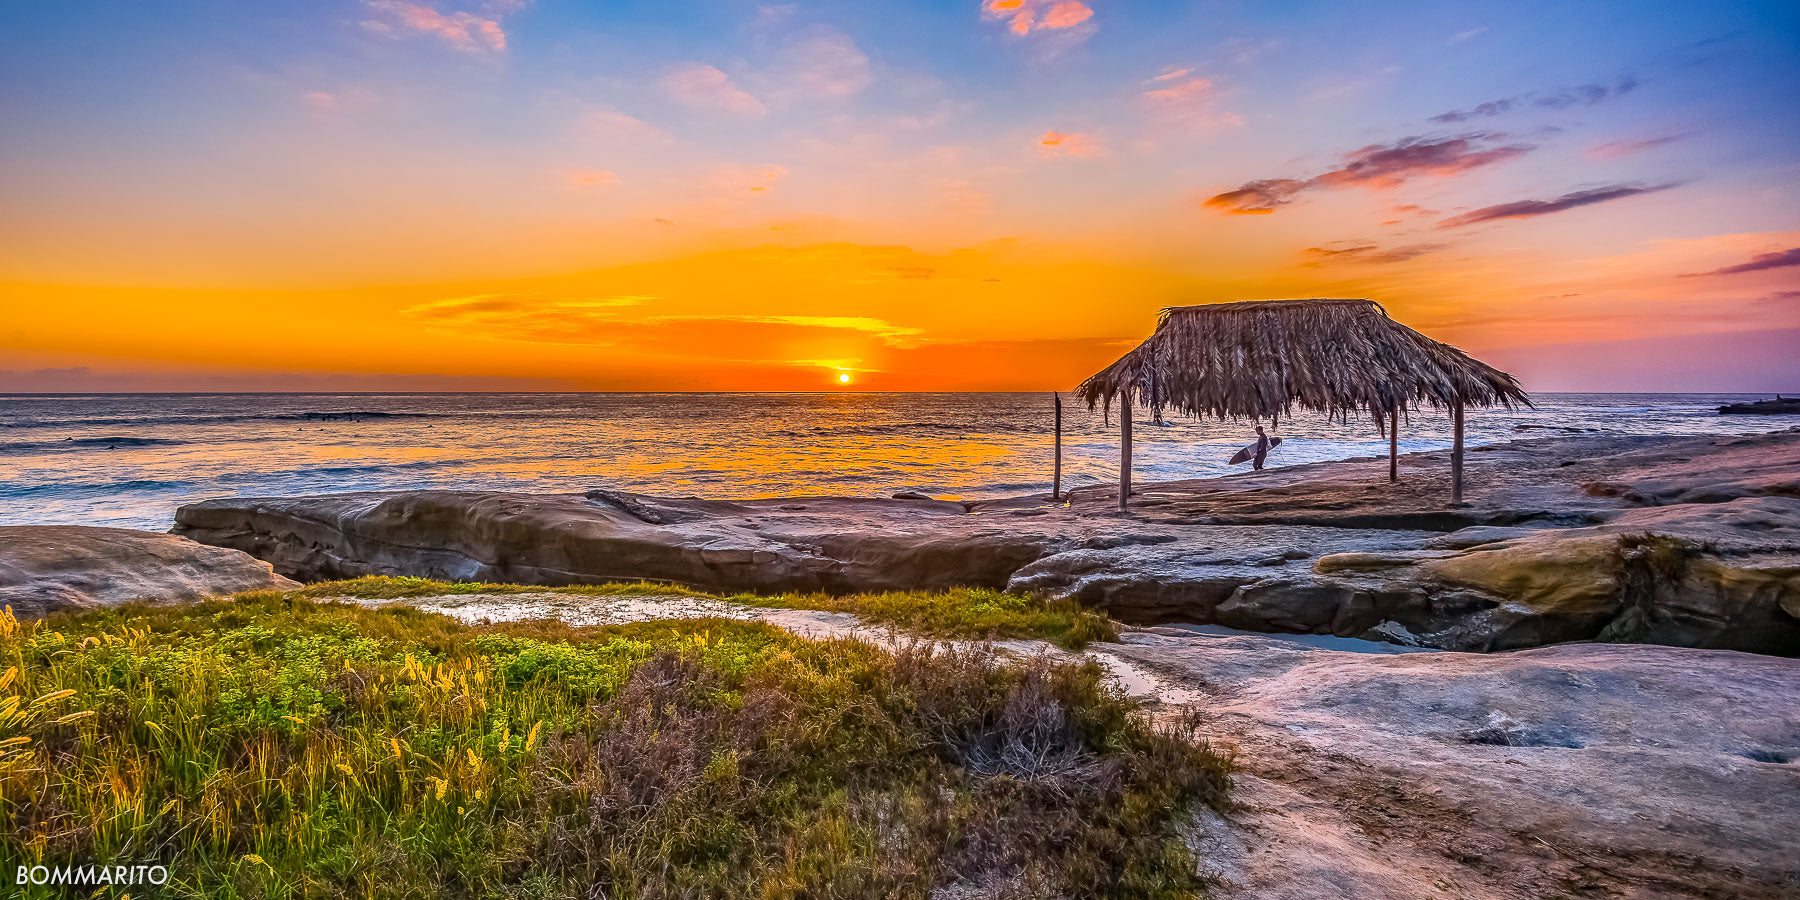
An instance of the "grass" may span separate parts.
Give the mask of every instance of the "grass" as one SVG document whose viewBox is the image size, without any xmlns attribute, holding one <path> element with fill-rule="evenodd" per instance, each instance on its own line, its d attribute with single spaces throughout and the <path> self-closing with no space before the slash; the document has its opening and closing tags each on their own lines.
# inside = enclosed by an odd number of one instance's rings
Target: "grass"
<svg viewBox="0 0 1800 900">
<path fill-rule="evenodd" d="M 318 583 L 290 592 L 290 596 L 313 599 L 340 597 L 395 599 L 440 595 L 543 593 L 566 593 L 590 596 L 678 596 L 699 597 L 753 606 L 818 610 L 853 613 L 871 624 L 890 626 L 930 637 L 966 639 L 1027 638 L 1045 640 L 1067 649 L 1080 649 L 1090 642 L 1117 640 L 1116 624 L 1103 614 L 1071 601 L 1058 601 L 985 589 L 963 588 L 936 592 L 914 591 L 855 594 L 715 595 L 666 584 L 646 582 L 560 587 L 449 582 L 410 577 L 365 577 L 352 580 Z"/>
<path fill-rule="evenodd" d="M 984 589 L 962 588 L 936 592 L 914 591 L 845 595 L 820 594 L 764 596 L 740 595 L 724 599 L 752 605 L 852 613 L 869 622 L 896 627 L 913 633 L 942 638 L 1036 638 L 1070 649 L 1080 649 L 1093 641 L 1116 641 L 1116 624 L 1103 614 L 1073 601 L 1044 600 L 1036 597 Z"/>
<path fill-rule="evenodd" d="M 1221 800 L 1229 761 L 1196 740 L 1193 722 L 1161 727 L 1110 688 L 1094 663 L 1006 662 L 979 646 L 944 650 L 921 646 L 890 654 L 861 643 L 805 641 L 763 624 L 716 620 L 578 629 L 547 621 L 473 627 L 406 607 L 372 608 L 266 593 L 186 606 L 129 606 L 26 623 L 0 618 L 0 863 L 167 865 L 173 879 L 163 888 L 130 887 L 132 897 L 803 898 L 923 897 L 949 886 L 980 896 L 1185 897 L 1202 892 L 1195 861 L 1178 835 L 1186 808 Z"/>
</svg>

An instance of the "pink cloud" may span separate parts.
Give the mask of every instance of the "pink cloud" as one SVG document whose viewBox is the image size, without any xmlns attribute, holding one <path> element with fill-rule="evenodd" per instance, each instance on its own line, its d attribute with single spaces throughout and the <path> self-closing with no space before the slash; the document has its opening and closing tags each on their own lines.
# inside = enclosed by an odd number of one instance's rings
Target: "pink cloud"
<svg viewBox="0 0 1800 900">
<path fill-rule="evenodd" d="M 1479 143 L 1498 136 L 1476 135 L 1464 137 L 1437 139 L 1410 137 L 1389 145 L 1369 145 L 1346 155 L 1341 166 L 1305 180 L 1282 178 L 1256 180 L 1206 199 L 1203 205 L 1233 214 L 1267 214 L 1294 201 L 1303 191 L 1358 186 L 1370 189 L 1393 189 L 1416 177 L 1454 177 L 1522 157 L 1534 149 L 1531 145 L 1508 145 L 1483 149 Z M 1480 210 L 1479 214 L 1487 215 L 1492 210 Z M 1536 215 L 1532 212 L 1507 215 Z M 1474 219 L 1457 224 L 1470 224 Z"/>
<path fill-rule="evenodd" d="M 1145 97 L 1153 102 L 1166 104 L 1192 102 L 1206 97 L 1212 93 L 1213 87 L 1211 80 L 1201 77 L 1192 77 L 1167 87 L 1153 89 L 1145 92 Z M 1155 80 L 1160 82 L 1178 78 L 1186 74 L 1187 70 L 1157 76 Z"/>
<path fill-rule="evenodd" d="M 1219 94 L 1210 78 L 1191 75 L 1191 69 L 1181 68 L 1159 74 L 1147 83 L 1152 86 L 1142 94 L 1156 116 L 1195 130 L 1242 127 L 1244 121 L 1238 114 L 1219 109 Z"/>
<path fill-rule="evenodd" d="M 1039 139 L 1038 148 L 1040 156 L 1049 158 L 1062 157 L 1092 158 L 1102 155 L 1103 150 L 1097 138 L 1087 133 L 1065 133 L 1047 130 Z"/>
<path fill-rule="evenodd" d="M 704 185 L 721 196 L 729 198 L 746 196 L 757 197 L 773 192 L 775 185 L 788 174 L 787 168 L 779 165 L 728 165 L 715 168 L 703 178 Z"/>
<path fill-rule="evenodd" d="M 607 170 L 578 170 L 564 173 L 564 183 L 571 188 L 584 189 L 603 187 L 617 183 L 618 179 L 615 173 Z"/>
<path fill-rule="evenodd" d="M 738 87 L 726 73 L 712 66 L 698 65 L 672 73 L 663 79 L 663 86 L 675 100 L 693 108 L 750 116 L 762 116 L 767 110 L 763 103 L 754 96 Z"/>
<path fill-rule="evenodd" d="M 1678 141 L 1688 136 L 1684 133 L 1639 140 L 1629 140 L 1605 142 L 1589 148 L 1585 153 L 1589 158 L 1597 160 L 1611 160 L 1633 155 Z"/>
<path fill-rule="evenodd" d="M 366 8 L 385 17 L 388 21 L 376 20 L 363 23 L 365 28 L 377 33 L 392 34 L 392 23 L 414 31 L 435 35 L 459 50 L 466 52 L 500 52 L 506 50 L 506 36 L 499 20 L 464 12 L 442 13 L 431 6 L 406 0 L 365 0 Z"/>
<path fill-rule="evenodd" d="M 590 110 L 583 117 L 581 123 L 585 131 L 594 138 L 612 145 L 666 144 L 674 142 L 674 136 L 642 120 L 610 108 Z"/>
<path fill-rule="evenodd" d="M 1069 29 L 1089 21 L 1093 15 L 1093 9 L 1079 0 L 983 0 L 982 11 L 984 18 L 1005 21 L 1012 32 L 1024 36 L 1035 30 L 1050 29 Z"/>
<path fill-rule="evenodd" d="M 861 91 L 873 81 L 869 59 L 850 37 L 834 29 L 821 28 L 785 48 L 769 78 L 786 89 L 810 96 L 834 98 L 851 96 Z"/>
</svg>

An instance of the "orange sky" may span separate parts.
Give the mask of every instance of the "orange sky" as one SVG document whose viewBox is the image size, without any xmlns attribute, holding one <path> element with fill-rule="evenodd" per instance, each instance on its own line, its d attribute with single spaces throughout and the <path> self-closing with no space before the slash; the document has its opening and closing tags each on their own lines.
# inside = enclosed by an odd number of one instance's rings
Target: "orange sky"
<svg viewBox="0 0 1800 900">
<path fill-rule="evenodd" d="M 1387 26 L 1342 22 L 1326 6 L 1296 20 L 1135 21 L 1106 4 L 932 4 L 915 28 L 877 21 L 859 7 L 718 4 L 708 28 L 548 3 L 429 4 L 365 0 L 210 12 L 189 22 L 87 21 L 71 12 L 6 11 L 13 54 L 0 111 L 22 127 L 0 150 L 0 391 L 375 389 L 826 390 L 848 373 L 852 390 L 1066 389 L 1144 337 L 1162 305 L 1301 296 L 1372 296 L 1400 320 L 1518 372 L 1532 389 L 1800 389 L 1800 222 L 1793 127 L 1752 119 L 1766 87 L 1706 106 L 1693 101 L 1793 71 L 1793 47 L 1738 36 L 1733 62 L 1673 60 L 1693 38 L 1772 14 L 1756 5 L 1634 18 L 1626 6 L 1548 38 L 1523 13 L 1396 14 Z M 1618 26 L 1623 37 L 1586 55 L 1567 52 Z M 1371 27 L 1362 53 L 1341 51 L 1336 36 Z"/>
</svg>

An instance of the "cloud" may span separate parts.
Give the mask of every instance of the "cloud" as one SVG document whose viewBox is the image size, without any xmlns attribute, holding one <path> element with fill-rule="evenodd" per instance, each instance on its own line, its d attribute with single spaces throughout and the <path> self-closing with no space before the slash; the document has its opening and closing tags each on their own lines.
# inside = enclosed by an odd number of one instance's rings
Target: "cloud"
<svg viewBox="0 0 1800 900">
<path fill-rule="evenodd" d="M 757 7 L 754 24 L 759 27 L 765 27 L 790 18 L 798 11 L 798 4 L 762 4 Z"/>
<path fill-rule="evenodd" d="M 1602 143 L 1589 148 L 1585 153 L 1589 158 L 1600 160 L 1611 160 L 1633 155 L 1687 138 L 1691 133 L 1677 134 L 1640 140 L 1614 141 Z"/>
<path fill-rule="evenodd" d="M 1336 187 L 1357 184 L 1378 188 L 1396 187 L 1412 177 L 1423 175 L 1444 177 L 1458 174 L 1520 157 L 1532 149 L 1529 145 L 1510 145 L 1487 149 L 1477 149 L 1475 143 L 1486 136 L 1477 135 L 1432 141 L 1422 138 L 1407 138 L 1390 145 L 1373 145 L 1362 148 L 1348 155 L 1343 166 L 1315 177 L 1312 181 L 1313 186 Z"/>
<path fill-rule="evenodd" d="M 572 188 L 582 189 L 603 187 L 617 183 L 618 179 L 614 172 L 596 169 L 571 171 L 564 173 L 563 179 L 566 185 Z"/>
<path fill-rule="evenodd" d="M 1550 93 L 1528 93 L 1486 102 L 1470 108 L 1446 112 L 1430 117 L 1430 121 L 1441 123 L 1458 123 L 1501 115 L 1528 106 L 1550 109 L 1563 109 L 1581 106 L 1592 106 L 1615 99 L 1635 89 L 1640 83 L 1634 76 L 1626 75 L 1611 84 L 1591 83 L 1557 90 Z"/>
<path fill-rule="evenodd" d="M 404 315 L 444 324 L 465 326 L 495 324 L 517 317 L 538 317 L 546 314 L 597 315 L 601 311 L 637 306 L 658 298 L 641 295 L 626 295 L 597 298 L 549 298 L 528 294 L 481 294 L 430 301 L 402 309 Z"/>
<path fill-rule="evenodd" d="M 1800 247 L 1787 250 L 1757 254 L 1747 262 L 1705 272 L 1688 274 L 1682 277 L 1695 277 L 1737 274 L 1781 268 L 1800 266 Z"/>
<path fill-rule="evenodd" d="M 1204 77 L 1192 76 L 1190 69 L 1183 68 L 1162 73 L 1152 78 L 1142 96 L 1154 114 L 1161 118 L 1196 127 L 1241 127 L 1243 119 L 1235 113 L 1217 111 L 1218 94 L 1212 81 Z"/>
<path fill-rule="evenodd" d="M 871 346 L 903 348 L 918 344 L 923 331 L 874 317 L 761 314 L 677 314 L 643 315 L 635 308 L 659 298 L 651 296 L 623 296 L 599 298 L 552 298 L 522 294 L 491 294 L 432 301 L 404 309 L 402 314 L 438 328 L 476 331 L 493 339 L 533 343 L 614 346 L 669 356 L 729 360 L 751 348 L 779 353 L 807 347 L 838 346 L 831 341 L 846 338 Z"/>
<path fill-rule="evenodd" d="M 1370 145 L 1347 154 L 1339 167 L 1302 181 L 1293 179 L 1263 179 L 1249 182 L 1234 190 L 1215 195 L 1204 202 L 1205 206 L 1236 214 L 1263 214 L 1294 201 L 1304 190 L 1361 186 L 1374 189 L 1394 188 L 1417 176 L 1449 177 L 1515 159 L 1534 149 L 1529 145 L 1516 144 L 1484 148 L 1480 144 L 1503 136 L 1478 134 L 1444 139 L 1409 137 L 1388 145 Z"/>
<path fill-rule="evenodd" d="M 1038 155 L 1048 158 L 1065 157 L 1093 158 L 1102 155 L 1104 151 L 1096 137 L 1088 133 L 1065 133 L 1054 131 L 1047 131 L 1038 139 Z"/>
<path fill-rule="evenodd" d="M 1213 86 L 1211 80 L 1201 77 L 1191 77 L 1163 87 L 1155 87 L 1144 92 L 1145 98 L 1156 103 L 1184 103 L 1208 96 L 1212 91 Z M 1170 81 L 1172 76 L 1166 74 L 1157 76 L 1154 80 L 1158 82 Z M 1182 70 L 1178 73 L 1173 73 L 1173 77 L 1182 77 L 1188 70 Z"/>
<path fill-rule="evenodd" d="M 1249 182 L 1234 190 L 1215 195 L 1205 200 L 1203 205 L 1232 214 L 1271 214 L 1275 208 L 1288 204 L 1307 186 L 1305 182 L 1289 179 L 1268 179 Z"/>
<path fill-rule="evenodd" d="M 697 65 L 671 73 L 663 79 L 663 87 L 676 101 L 693 108 L 749 116 L 763 116 L 767 111 L 763 103 L 754 96 L 738 87 L 726 73 L 710 65 Z"/>
<path fill-rule="evenodd" d="M 1450 45 L 1459 44 L 1472 39 L 1484 33 L 1490 29 L 1484 26 L 1463 31 L 1453 34 L 1449 40 Z"/>
<path fill-rule="evenodd" d="M 775 184 L 788 175 L 788 168 L 778 165 L 728 165 L 714 168 L 703 180 L 721 193 L 730 196 L 766 194 L 772 191 Z"/>
<path fill-rule="evenodd" d="M 590 110 L 581 117 L 581 128 L 590 136 L 601 141 L 619 144 L 662 144 L 674 142 L 675 138 L 668 133 L 640 119 L 610 108 Z"/>
<path fill-rule="evenodd" d="M 1549 200 L 1530 199 L 1486 207 L 1443 220 L 1439 223 L 1438 228 L 1453 228 L 1506 219 L 1534 217 L 1623 198 L 1662 191 L 1676 186 L 1672 184 L 1654 186 L 1632 185 L 1616 185 L 1577 191 Z"/>
<path fill-rule="evenodd" d="M 1069 29 L 1089 21 L 1093 15 L 1093 10 L 1080 0 L 983 0 L 982 13 L 984 18 L 1005 21 L 1010 31 L 1021 36 L 1037 31 Z"/>
<path fill-rule="evenodd" d="M 362 23 L 365 29 L 377 34 L 392 35 L 396 25 L 414 31 L 435 35 L 460 51 L 475 53 L 504 51 L 507 45 L 505 32 L 497 18 L 488 18 L 468 12 L 443 13 L 429 5 L 401 0 L 365 0 L 365 7 L 379 17 Z M 525 4 L 508 4 L 498 8 L 496 15 L 519 8 Z"/>
<path fill-rule="evenodd" d="M 794 92 L 810 97 L 839 98 L 853 96 L 874 82 L 869 59 L 849 36 L 834 29 L 820 27 L 787 46 L 781 51 L 775 64 L 765 77 L 782 90 Z"/>
<path fill-rule="evenodd" d="M 1432 243 L 1418 243 L 1381 250 L 1378 245 L 1370 243 L 1351 243 L 1343 246 L 1308 247 L 1302 253 L 1312 259 L 1311 265 L 1345 262 L 1379 264 L 1389 264 L 1407 261 L 1442 249 L 1448 245 Z"/>
</svg>

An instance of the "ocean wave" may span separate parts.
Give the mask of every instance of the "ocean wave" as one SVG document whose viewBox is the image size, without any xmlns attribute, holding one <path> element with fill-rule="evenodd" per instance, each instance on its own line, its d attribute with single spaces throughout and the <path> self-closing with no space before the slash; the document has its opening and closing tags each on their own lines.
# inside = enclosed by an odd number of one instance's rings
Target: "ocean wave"
<svg viewBox="0 0 1800 900">
<path fill-rule="evenodd" d="M 71 438 L 58 441 L 40 441 L 0 442 L 0 455 L 11 455 L 91 449 L 136 448 L 142 447 L 183 445 L 191 442 L 171 439 L 119 436 L 113 437 Z"/>
<path fill-rule="evenodd" d="M 226 413 L 219 414 L 122 416 L 61 419 L 27 419 L 16 421 L 0 421 L 0 428 L 17 428 L 192 425 L 237 424 L 260 422 L 298 422 L 437 419 L 464 417 L 460 414 L 419 412 L 395 412 L 350 410 L 339 412 L 313 412 L 272 414 Z"/>
<path fill-rule="evenodd" d="M 924 433 L 939 433 L 966 436 L 988 433 L 1048 433 L 1049 427 L 1045 422 L 1031 421 L 1006 421 L 999 418 L 967 422 L 905 422 L 877 424 L 825 425 L 812 428 L 790 428 L 766 432 L 771 437 L 811 438 L 909 436 Z"/>
<path fill-rule="evenodd" d="M 205 479 L 207 483 L 242 484 L 268 481 L 277 482 L 290 482 L 296 479 L 307 479 L 326 477 L 358 476 L 449 468 L 466 465 L 467 460 L 419 460 L 408 462 L 321 466 L 262 472 L 252 471 L 225 473 Z"/>
<path fill-rule="evenodd" d="M 138 479 L 112 482 L 70 483 L 65 482 L 13 483 L 0 482 L 0 499 L 54 498 L 65 499 L 102 497 L 134 493 L 143 493 L 193 488 L 200 482 Z"/>
</svg>

